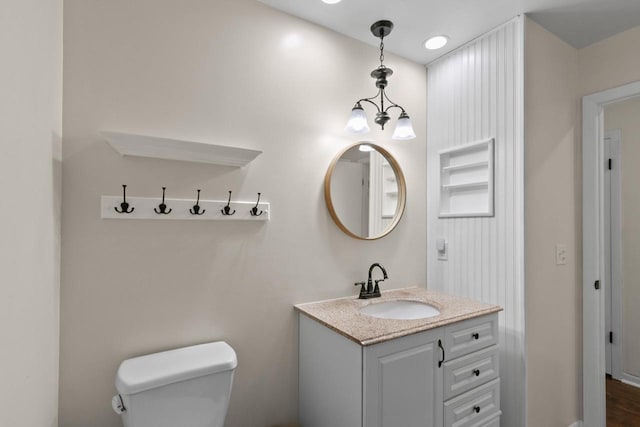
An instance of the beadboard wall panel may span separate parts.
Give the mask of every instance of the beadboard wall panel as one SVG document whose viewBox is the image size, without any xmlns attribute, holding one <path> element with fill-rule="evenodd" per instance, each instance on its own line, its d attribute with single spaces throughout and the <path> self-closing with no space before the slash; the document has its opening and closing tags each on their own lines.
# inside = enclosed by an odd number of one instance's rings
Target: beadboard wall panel
<svg viewBox="0 0 640 427">
<path fill-rule="evenodd" d="M 428 195 L 427 236 L 428 288 L 501 305 L 505 309 L 500 315 L 500 336 L 502 383 L 502 425 L 511 427 L 524 426 L 525 404 L 524 273 L 524 236 L 523 97 L 523 18 L 518 17 L 436 61 L 428 65 L 427 164 L 428 177 L 427 190 Z M 495 182 L 494 217 L 472 218 L 438 218 L 440 187 L 438 150 L 495 137 Z M 436 238 L 446 238 L 448 260 L 439 260 L 436 246 Z"/>
</svg>

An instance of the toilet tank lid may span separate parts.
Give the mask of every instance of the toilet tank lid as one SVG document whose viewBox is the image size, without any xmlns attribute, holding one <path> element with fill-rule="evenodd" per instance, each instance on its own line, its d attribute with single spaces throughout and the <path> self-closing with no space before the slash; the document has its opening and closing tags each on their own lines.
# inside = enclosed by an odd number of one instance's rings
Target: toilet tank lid
<svg viewBox="0 0 640 427">
<path fill-rule="evenodd" d="M 222 341 L 197 345 L 133 358 L 123 361 L 118 370 L 116 380 L 116 388 L 120 394 L 133 394 L 181 381 L 212 374 L 235 369 L 237 365 L 235 350 L 225 342 Z"/>
</svg>

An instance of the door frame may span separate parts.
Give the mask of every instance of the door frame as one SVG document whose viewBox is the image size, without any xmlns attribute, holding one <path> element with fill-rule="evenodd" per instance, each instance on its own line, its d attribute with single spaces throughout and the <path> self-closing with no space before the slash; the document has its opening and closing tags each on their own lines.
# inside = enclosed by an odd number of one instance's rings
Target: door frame
<svg viewBox="0 0 640 427">
<path fill-rule="evenodd" d="M 604 133 L 604 106 L 640 95 L 640 81 L 582 97 L 582 129 L 583 205 L 582 209 L 583 219 L 582 229 L 583 243 L 583 371 L 583 413 L 584 427 L 603 427 L 606 423 L 605 366 L 605 295 L 601 290 L 608 285 L 605 281 L 605 241 L 604 190 L 605 180 Z M 600 285 L 597 290 L 595 285 L 598 280 Z"/>
</svg>

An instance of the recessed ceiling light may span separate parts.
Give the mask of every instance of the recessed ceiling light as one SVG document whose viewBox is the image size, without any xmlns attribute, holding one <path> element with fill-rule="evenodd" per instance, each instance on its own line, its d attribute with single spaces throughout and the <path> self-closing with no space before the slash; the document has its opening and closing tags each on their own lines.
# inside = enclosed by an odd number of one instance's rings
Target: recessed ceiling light
<svg viewBox="0 0 640 427">
<path fill-rule="evenodd" d="M 439 49 L 446 45 L 448 41 L 448 37 L 443 35 L 439 35 L 437 36 L 433 36 L 426 40 L 424 45 L 426 49 L 432 50 Z"/>
<path fill-rule="evenodd" d="M 321 0 L 325 3 L 328 4 L 336 4 L 340 2 L 342 0 Z"/>
</svg>

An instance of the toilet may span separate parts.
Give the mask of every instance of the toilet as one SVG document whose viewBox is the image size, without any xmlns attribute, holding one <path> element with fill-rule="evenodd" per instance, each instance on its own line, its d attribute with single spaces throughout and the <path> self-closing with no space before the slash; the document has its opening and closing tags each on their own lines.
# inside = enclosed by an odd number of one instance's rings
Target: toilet
<svg viewBox="0 0 640 427">
<path fill-rule="evenodd" d="M 117 413 L 121 414 L 124 427 L 223 427 L 231 392 L 234 373 L 237 363 L 235 351 L 226 343 L 222 341 L 198 345 L 137 357 L 123 361 L 119 367 L 116 378 L 116 387 L 119 394 L 113 397 L 112 406 Z"/>
</svg>

